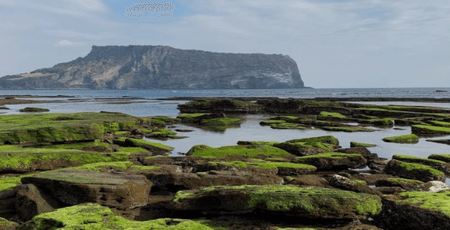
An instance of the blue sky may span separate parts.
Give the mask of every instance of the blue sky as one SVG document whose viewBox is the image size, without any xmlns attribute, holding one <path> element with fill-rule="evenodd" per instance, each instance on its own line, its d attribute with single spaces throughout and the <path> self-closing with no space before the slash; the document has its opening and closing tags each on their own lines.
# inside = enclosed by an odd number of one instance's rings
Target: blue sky
<svg viewBox="0 0 450 230">
<path fill-rule="evenodd" d="M 428 2 L 416 0 L 349 0 L 183 0 L 161 1 L 97 0 L 42 0 L 38 2 L 31 0 L 1 0 L 0 8 L 0 76 L 27 72 L 65 62 L 87 55 L 93 45 L 168 45 L 176 48 L 204 50 L 220 52 L 286 54 L 296 61 L 305 84 L 316 88 L 379 87 L 450 87 L 449 29 L 450 25 L 450 6 L 446 0 L 436 0 Z M 157 6 L 169 6 L 164 11 Z"/>
</svg>

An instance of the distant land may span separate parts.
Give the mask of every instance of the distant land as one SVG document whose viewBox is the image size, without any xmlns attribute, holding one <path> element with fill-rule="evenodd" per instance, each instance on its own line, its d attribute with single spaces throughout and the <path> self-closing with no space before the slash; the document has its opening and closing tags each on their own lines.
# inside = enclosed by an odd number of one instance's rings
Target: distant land
<svg viewBox="0 0 450 230">
<path fill-rule="evenodd" d="M 49 68 L 38 69 L 29 73 L 10 75 L 0 78 L 0 89 L 258 89 L 281 88 L 300 88 L 304 87 L 296 62 L 287 55 L 275 54 L 258 54 L 222 53 L 194 50 L 184 50 L 166 46 L 131 46 L 93 46 L 91 51 L 87 56 L 65 63 L 61 63 Z"/>
</svg>

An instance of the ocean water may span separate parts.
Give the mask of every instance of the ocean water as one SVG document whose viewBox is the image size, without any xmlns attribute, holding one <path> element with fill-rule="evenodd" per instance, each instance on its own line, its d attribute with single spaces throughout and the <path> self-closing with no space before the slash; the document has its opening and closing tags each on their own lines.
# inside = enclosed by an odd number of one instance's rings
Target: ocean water
<svg viewBox="0 0 450 230">
<path fill-rule="evenodd" d="M 73 96 L 77 99 L 83 99 L 84 101 L 75 103 L 65 98 L 58 98 L 59 103 L 54 103 L 11 105 L 5 105 L 11 110 L 4 110 L 0 112 L 7 114 L 17 114 L 19 109 L 29 106 L 48 108 L 52 112 L 64 113 L 79 112 L 98 112 L 102 111 L 121 112 L 135 116 L 165 116 L 176 117 L 179 113 L 177 105 L 188 101 L 160 100 L 155 99 L 175 97 L 278 97 L 282 98 L 349 97 L 383 97 L 406 98 L 450 98 L 450 88 L 404 88 L 394 89 L 388 88 L 386 89 L 295 89 L 241 90 L 0 90 L 0 95 L 22 95 L 53 96 L 60 95 Z M 319 130 L 278 130 L 265 126 L 260 126 L 259 122 L 270 117 L 269 115 L 243 115 L 244 121 L 239 128 L 228 129 L 224 132 L 214 132 L 180 124 L 170 127 L 171 130 L 180 129 L 190 129 L 194 132 L 178 134 L 189 137 L 184 139 L 160 140 L 150 140 L 176 147 L 170 155 L 177 156 L 185 154 L 193 145 L 202 144 L 217 147 L 228 145 L 235 145 L 239 140 L 258 141 L 284 141 L 292 139 L 325 135 L 333 135 L 338 138 L 342 147 L 348 147 L 351 141 L 363 142 L 377 144 L 377 146 L 369 149 L 381 157 L 389 159 L 396 154 L 424 157 L 437 153 L 445 153 L 450 154 L 450 145 L 427 142 L 427 138 L 421 138 L 418 144 L 397 144 L 383 142 L 381 138 L 406 134 L 411 132 L 409 127 L 397 127 L 384 129 L 374 128 L 379 131 L 367 133 L 361 132 L 355 133 L 335 132 Z M 450 108 L 450 103 L 386 102 L 361 102 L 376 104 L 401 104 L 431 106 Z M 107 98 L 122 98 L 125 97 L 141 97 L 129 104 L 120 104 L 114 103 Z M 41 98 L 38 100 L 56 100 L 53 98 Z M 450 138 L 450 136 L 436 138 Z"/>
<path fill-rule="evenodd" d="M 412 97 L 417 98 L 450 98 L 450 88 L 355 88 L 323 89 L 303 88 L 301 89 L 227 89 L 203 90 L 0 90 L 0 95 L 32 95 L 45 96 L 68 95 L 78 98 L 101 98 L 122 97 L 126 96 L 131 97 L 141 97 L 146 99 L 150 99 L 174 97 L 268 97 L 291 98 L 301 98 L 332 97 L 338 98 L 347 97 L 383 97 L 406 98 Z"/>
</svg>

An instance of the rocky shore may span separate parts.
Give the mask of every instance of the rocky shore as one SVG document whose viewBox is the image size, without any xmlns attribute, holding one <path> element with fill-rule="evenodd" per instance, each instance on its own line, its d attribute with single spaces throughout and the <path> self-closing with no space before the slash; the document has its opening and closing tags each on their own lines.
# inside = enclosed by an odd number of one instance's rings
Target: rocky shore
<svg viewBox="0 0 450 230">
<path fill-rule="evenodd" d="M 239 126 L 242 121 L 238 114 L 266 114 L 271 116 L 260 124 L 275 129 L 320 129 L 338 132 L 374 132 L 395 126 L 411 126 L 411 134 L 385 138 L 389 143 L 412 144 L 420 138 L 450 135 L 450 110 L 439 108 L 412 106 L 382 106 L 345 103 L 327 100 L 262 98 L 249 100 L 218 98 L 202 98 L 178 106 L 181 113 L 177 118 L 163 117 L 137 117 L 113 112 L 60 114 L 45 112 L 0 116 L 0 229 L 213 229 L 450 229 L 450 187 L 444 183 L 450 172 L 450 154 L 435 154 L 431 149 L 428 157 L 414 157 L 404 153 L 395 153 L 391 159 L 382 158 L 370 151 L 372 144 L 352 142 L 350 148 L 342 148 L 338 139 L 331 135 L 292 139 L 282 142 L 253 141 L 243 140 L 231 146 L 213 147 L 205 145 L 193 145 L 185 155 L 174 156 L 173 147 L 151 141 L 151 139 L 180 139 L 187 130 L 171 130 L 173 124 L 183 124 L 217 132 Z M 435 144 L 446 144 L 450 142 L 444 139 Z"/>
</svg>

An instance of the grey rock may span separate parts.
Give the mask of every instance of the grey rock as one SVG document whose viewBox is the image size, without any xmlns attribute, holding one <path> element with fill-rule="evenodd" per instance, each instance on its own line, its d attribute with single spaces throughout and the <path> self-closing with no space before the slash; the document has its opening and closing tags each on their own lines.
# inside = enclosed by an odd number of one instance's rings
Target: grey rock
<svg viewBox="0 0 450 230">
<path fill-rule="evenodd" d="M 6 76 L 0 79 L 0 89 L 75 89 L 79 88 L 100 89 L 203 89 L 226 88 L 300 88 L 304 86 L 296 62 L 287 55 L 247 54 L 218 53 L 195 50 L 183 50 L 165 46 L 93 46 L 91 51 L 87 56 L 65 63 L 61 63 L 49 68 L 38 69 L 29 73 Z"/>
</svg>

